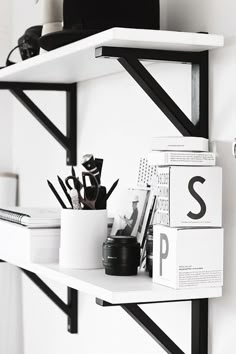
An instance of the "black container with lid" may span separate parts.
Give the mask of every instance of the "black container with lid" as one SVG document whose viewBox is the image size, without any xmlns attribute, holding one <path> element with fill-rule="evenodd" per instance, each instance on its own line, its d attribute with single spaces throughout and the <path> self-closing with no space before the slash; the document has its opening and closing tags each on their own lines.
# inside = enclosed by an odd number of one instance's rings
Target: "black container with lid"
<svg viewBox="0 0 236 354">
<path fill-rule="evenodd" d="M 137 274 L 137 270 L 140 264 L 140 245 L 137 241 L 137 238 L 132 236 L 109 236 L 103 244 L 103 264 L 105 269 L 105 273 L 109 275 L 117 275 L 122 276 L 135 275 Z"/>
</svg>

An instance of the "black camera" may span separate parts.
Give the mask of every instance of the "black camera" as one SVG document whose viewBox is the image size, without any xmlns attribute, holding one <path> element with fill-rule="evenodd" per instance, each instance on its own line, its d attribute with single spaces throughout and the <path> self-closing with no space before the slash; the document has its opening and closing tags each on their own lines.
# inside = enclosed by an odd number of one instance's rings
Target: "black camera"
<svg viewBox="0 0 236 354">
<path fill-rule="evenodd" d="M 109 236 L 103 245 L 103 264 L 105 268 L 105 273 L 109 275 L 117 275 L 121 276 L 136 275 L 137 273 L 137 269 L 140 264 L 140 245 L 137 241 L 137 238 L 132 236 Z"/>
<path fill-rule="evenodd" d="M 42 26 L 34 26 L 29 28 L 25 31 L 24 35 L 19 38 L 18 43 L 20 53 L 22 60 L 26 60 L 27 59 L 35 56 L 39 54 L 40 50 L 39 39 L 41 35 L 42 30 Z"/>
<path fill-rule="evenodd" d="M 18 41 L 18 45 L 13 48 L 8 55 L 6 61 L 6 66 L 10 66 L 10 65 L 16 64 L 10 60 L 10 58 L 13 52 L 18 48 L 19 48 L 20 53 L 22 60 L 25 60 L 35 56 L 39 54 L 40 50 L 39 39 L 41 35 L 42 30 L 42 26 L 34 26 L 29 28 L 25 31 L 24 35 L 20 37 Z M 3 68 L 5 67 L 0 67 Z"/>
</svg>

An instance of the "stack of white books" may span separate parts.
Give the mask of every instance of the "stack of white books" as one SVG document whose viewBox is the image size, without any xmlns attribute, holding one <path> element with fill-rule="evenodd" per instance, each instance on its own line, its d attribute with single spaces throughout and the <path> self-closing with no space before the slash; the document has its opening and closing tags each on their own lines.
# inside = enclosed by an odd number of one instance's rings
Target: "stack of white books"
<svg viewBox="0 0 236 354">
<path fill-rule="evenodd" d="M 14 207 L 10 209 L 0 209 L 0 258 L 5 259 L 15 259 L 35 263 L 53 263 L 58 262 L 59 258 L 60 234 L 60 209 L 56 209 L 52 208 L 48 209 L 44 208 L 28 208 Z"/>
<path fill-rule="evenodd" d="M 152 138 L 151 147 L 151 151 L 148 155 L 148 161 L 149 165 L 166 166 L 170 165 L 175 166 L 214 166 L 216 163 L 216 154 L 208 151 L 208 139 L 197 137 L 158 137 Z"/>
<path fill-rule="evenodd" d="M 223 240 L 222 217 L 222 169 L 216 165 L 215 154 L 208 151 L 208 140 L 200 137 L 163 137 L 152 139 L 152 152 L 148 155 L 149 163 L 157 166 L 157 177 L 154 181 L 153 187 L 156 194 L 156 199 L 154 235 L 153 264 L 153 281 L 165 285 L 176 288 L 193 288 L 213 286 L 223 286 Z"/>
</svg>

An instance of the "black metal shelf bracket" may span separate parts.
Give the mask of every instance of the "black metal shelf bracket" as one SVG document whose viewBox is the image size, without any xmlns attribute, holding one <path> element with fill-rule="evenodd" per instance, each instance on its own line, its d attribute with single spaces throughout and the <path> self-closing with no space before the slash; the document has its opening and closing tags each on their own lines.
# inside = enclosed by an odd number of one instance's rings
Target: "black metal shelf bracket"
<svg viewBox="0 0 236 354">
<path fill-rule="evenodd" d="M 77 165 L 77 83 L 67 84 L 36 83 L 22 82 L 0 82 L 0 90 L 9 90 L 38 121 L 56 140 L 66 151 L 67 155 L 66 161 L 68 165 Z M 66 91 L 66 135 L 63 134 L 52 122 L 38 107 L 27 95 L 23 90 L 36 91 Z"/>
<path fill-rule="evenodd" d="M 67 330 L 72 334 L 78 333 L 78 291 L 72 288 L 68 287 L 67 290 L 67 303 L 61 300 L 57 294 L 49 288 L 49 286 L 45 283 L 34 273 L 22 268 L 18 267 L 44 294 L 57 306 L 63 311 L 66 315 L 68 319 Z M 0 263 L 8 263 L 5 261 L 0 259 Z"/>
<path fill-rule="evenodd" d="M 208 138 L 208 51 L 196 52 L 167 51 L 161 50 L 129 48 L 111 47 L 98 47 L 95 52 L 96 58 L 115 58 L 132 77 L 145 92 L 180 132 L 183 136 L 199 136 Z M 139 60 L 160 61 L 190 63 L 192 68 L 192 116 L 190 120 L 185 114 L 167 93 L 159 84 Z"/>
<path fill-rule="evenodd" d="M 131 318 L 133 318 L 168 354 L 185 354 L 162 330 L 138 305 L 147 304 L 151 303 L 144 303 L 116 304 L 112 304 L 97 298 L 96 303 L 101 306 L 121 306 Z M 208 354 L 208 299 L 191 299 L 192 306 L 191 309 L 192 313 L 191 320 L 192 325 L 191 332 L 191 354 Z M 189 301 L 191 300 L 179 300 L 177 301 L 165 301 L 151 302 L 154 303 L 179 302 L 185 301 Z"/>
<path fill-rule="evenodd" d="M 24 269 L 20 268 L 27 277 L 52 301 L 56 305 L 65 313 L 68 319 L 67 330 L 72 334 L 78 333 L 78 291 L 69 287 L 68 288 L 67 296 L 68 300 L 67 304 L 59 298 L 57 294 L 50 289 L 47 284 L 46 284 L 35 274 L 31 272 Z"/>
</svg>

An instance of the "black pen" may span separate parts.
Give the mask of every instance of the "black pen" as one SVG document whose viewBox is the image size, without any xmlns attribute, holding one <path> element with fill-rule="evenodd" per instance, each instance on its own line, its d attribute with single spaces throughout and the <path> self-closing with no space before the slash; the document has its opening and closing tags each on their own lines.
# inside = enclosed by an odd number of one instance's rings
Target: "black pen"
<svg viewBox="0 0 236 354">
<path fill-rule="evenodd" d="M 67 198 L 72 208 L 73 208 L 73 204 L 72 203 L 71 198 L 63 181 L 60 177 L 61 176 L 57 176 L 59 183 Z"/>
<path fill-rule="evenodd" d="M 102 171 L 103 163 L 103 159 L 99 158 L 95 158 L 95 163 L 97 168 L 99 172 L 99 173 L 100 183 L 101 181 Z"/>
<path fill-rule="evenodd" d="M 108 192 L 104 198 L 103 202 L 104 201 L 107 201 L 110 196 L 116 187 L 119 181 L 119 179 L 115 181 Z"/>
<path fill-rule="evenodd" d="M 51 190 L 60 204 L 63 209 L 67 209 L 66 206 L 60 197 L 56 190 L 52 184 L 48 179 L 47 182 Z"/>
<path fill-rule="evenodd" d="M 74 167 L 72 165 L 71 169 L 71 173 L 74 178 L 76 178 L 76 175 Z M 74 184 L 74 188 L 77 189 L 76 186 L 75 179 L 73 183 Z"/>
<path fill-rule="evenodd" d="M 71 172 L 73 177 L 76 177 L 76 175 L 74 167 L 72 165 L 71 170 Z"/>
</svg>

